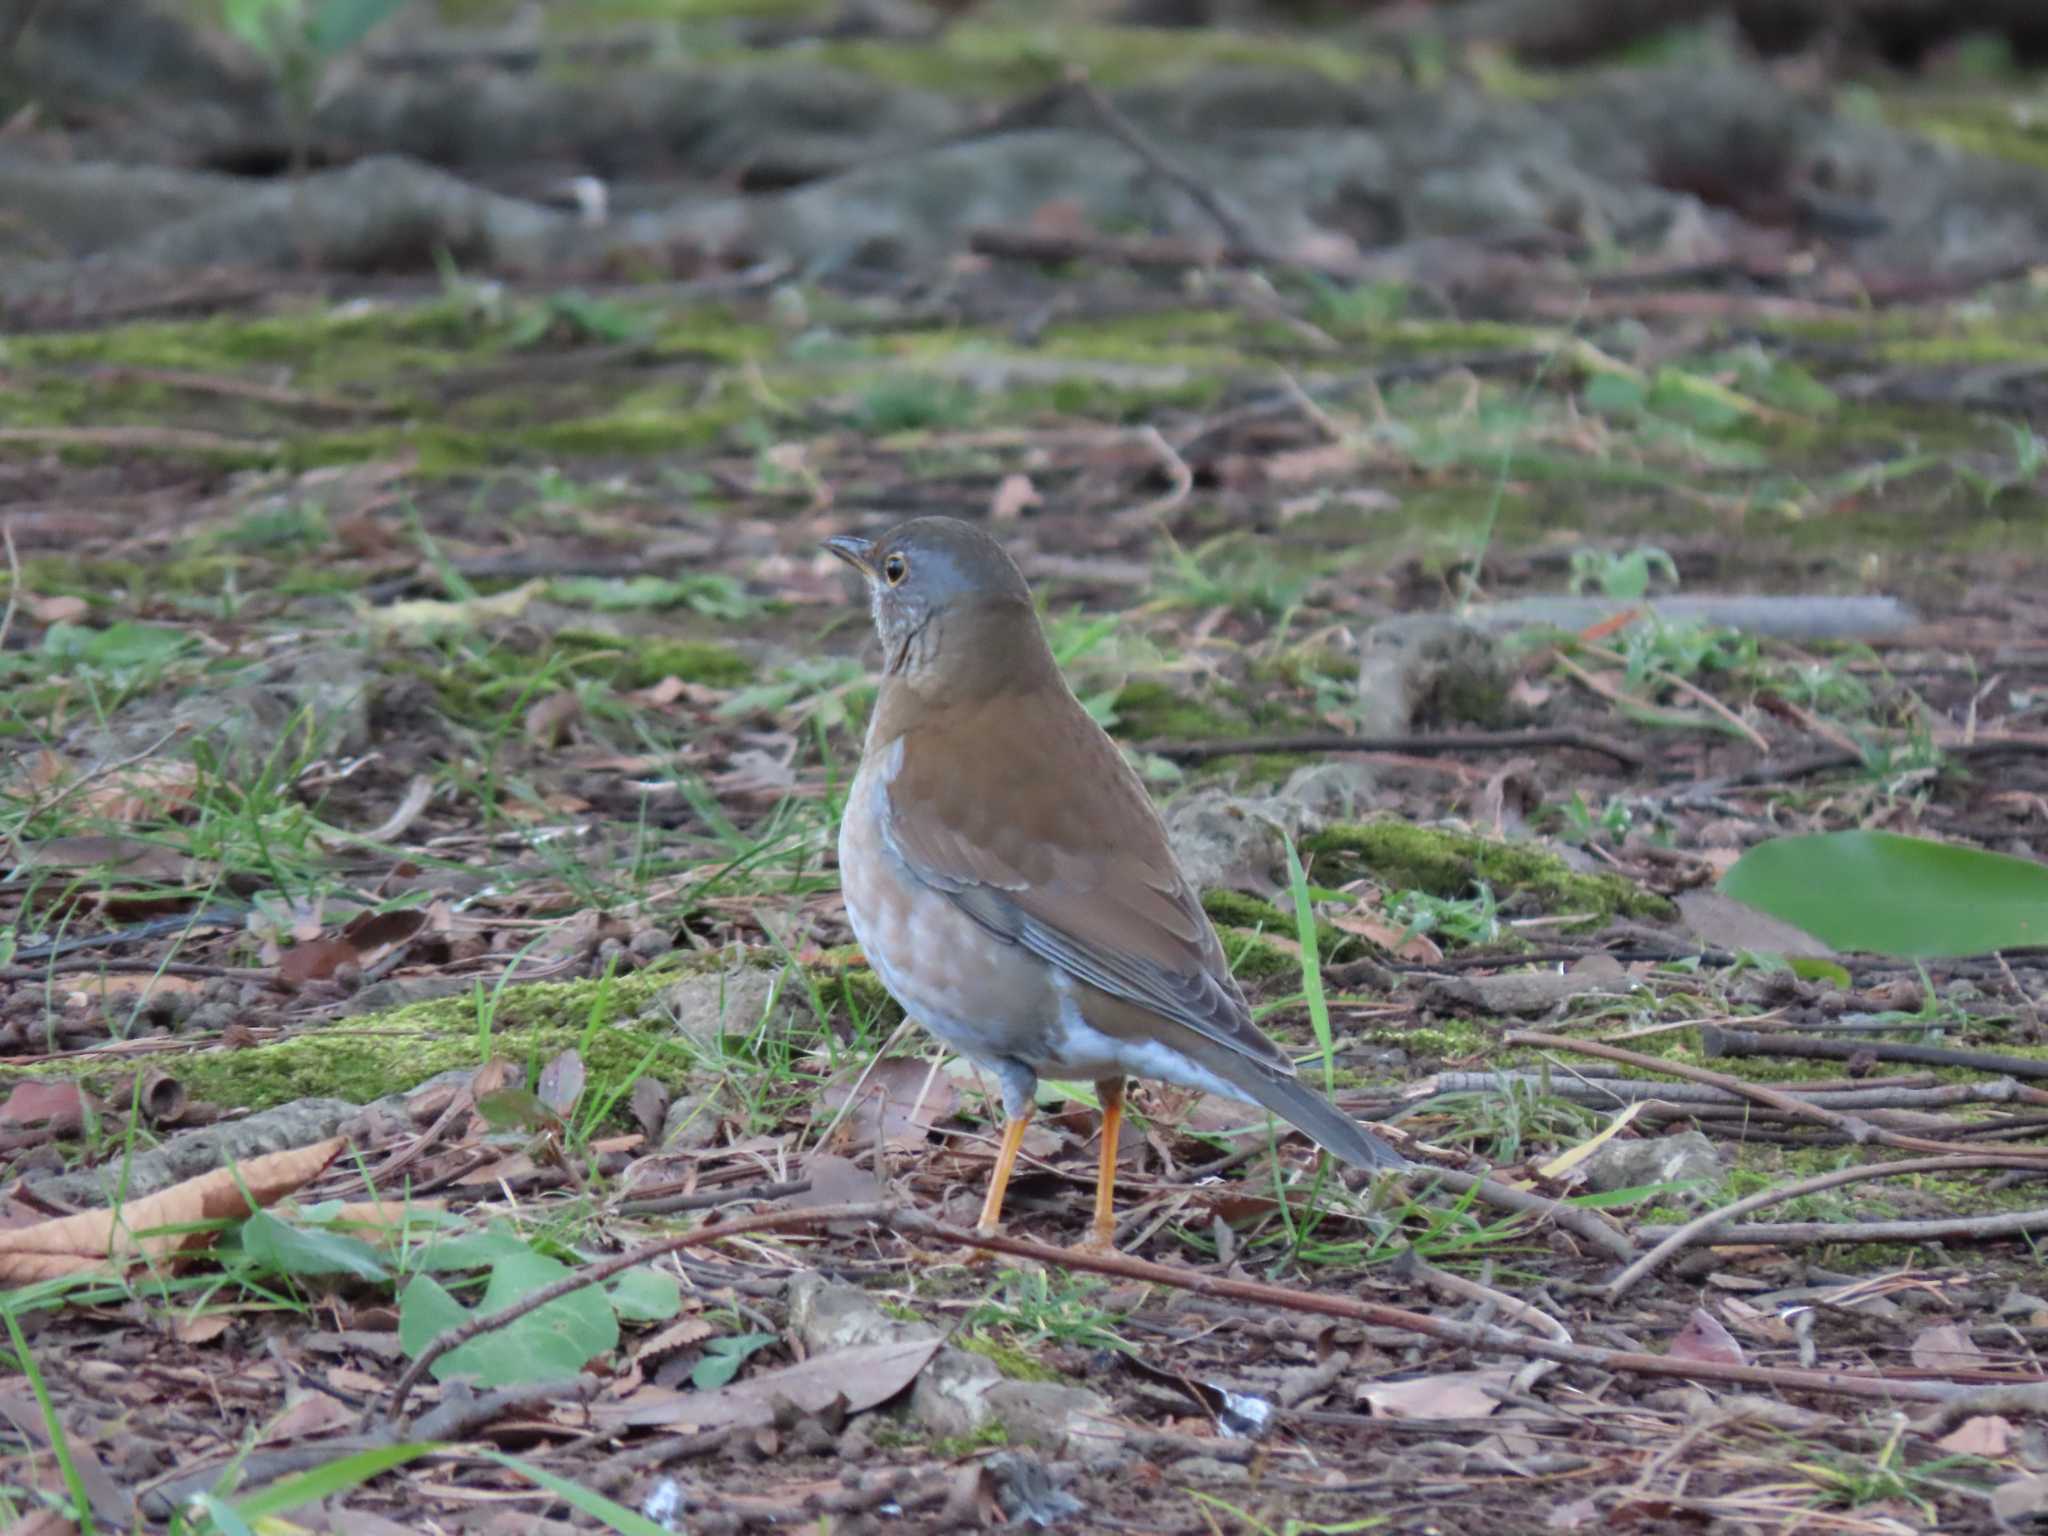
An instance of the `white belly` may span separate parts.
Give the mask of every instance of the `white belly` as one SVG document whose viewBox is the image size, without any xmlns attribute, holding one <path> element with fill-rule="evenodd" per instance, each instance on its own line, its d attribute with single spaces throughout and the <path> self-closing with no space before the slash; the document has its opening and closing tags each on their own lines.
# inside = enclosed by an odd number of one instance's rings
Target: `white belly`
<svg viewBox="0 0 2048 1536">
<path fill-rule="evenodd" d="M 1051 982 L 1051 967 L 1034 955 L 987 932 L 941 891 L 922 885 L 883 844 L 872 798 L 878 790 L 864 764 L 851 789 L 839 836 L 841 882 L 849 922 L 867 960 L 890 994 L 924 1027 L 958 1052 L 988 1066 L 1004 1059 L 1032 1064 L 1058 1026 L 1059 1004 Z"/>
</svg>

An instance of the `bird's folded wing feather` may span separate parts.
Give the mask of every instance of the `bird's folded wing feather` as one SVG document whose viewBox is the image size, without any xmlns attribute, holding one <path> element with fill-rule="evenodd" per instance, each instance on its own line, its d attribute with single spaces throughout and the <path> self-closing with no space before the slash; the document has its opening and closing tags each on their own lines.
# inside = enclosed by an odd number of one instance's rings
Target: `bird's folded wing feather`
<svg viewBox="0 0 2048 1536">
<path fill-rule="evenodd" d="M 917 879 L 946 893 L 983 927 L 1042 956 L 1077 980 L 1187 1027 L 1271 1070 L 1291 1074 L 1294 1066 L 1254 1025 L 1197 895 L 1181 874 L 1149 797 L 1112 743 L 1062 688 L 1056 699 L 1029 696 L 952 709 L 888 746 L 876 787 L 883 838 Z"/>
</svg>

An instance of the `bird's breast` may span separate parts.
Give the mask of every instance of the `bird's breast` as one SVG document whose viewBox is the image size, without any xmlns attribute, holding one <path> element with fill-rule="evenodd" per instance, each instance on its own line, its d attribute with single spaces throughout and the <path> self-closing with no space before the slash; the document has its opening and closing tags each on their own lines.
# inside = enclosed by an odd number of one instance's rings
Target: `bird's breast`
<svg viewBox="0 0 2048 1536">
<path fill-rule="evenodd" d="M 882 831 L 889 750 L 867 754 L 849 792 L 839 834 L 840 877 L 849 923 L 872 970 L 909 1015 L 955 1050 L 977 1060 L 1036 1060 L 1061 1010 L 1051 967 L 1037 956 L 983 928 L 942 891 L 922 883 L 887 844 Z"/>
</svg>

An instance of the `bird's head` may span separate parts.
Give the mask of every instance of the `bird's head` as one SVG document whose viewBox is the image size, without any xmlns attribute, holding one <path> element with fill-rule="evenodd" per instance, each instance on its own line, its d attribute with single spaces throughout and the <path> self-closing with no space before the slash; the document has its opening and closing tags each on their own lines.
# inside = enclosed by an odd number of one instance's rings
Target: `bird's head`
<svg viewBox="0 0 2048 1536">
<path fill-rule="evenodd" d="M 825 547 L 859 571 L 865 579 L 888 674 L 915 678 L 944 666 L 960 667 L 966 657 L 999 659 L 1006 651 L 1018 662 L 1035 661 L 1044 648 L 1027 585 L 1013 561 L 993 539 L 968 523 L 940 515 L 907 520 L 872 540 L 846 534 L 825 540 Z"/>
</svg>

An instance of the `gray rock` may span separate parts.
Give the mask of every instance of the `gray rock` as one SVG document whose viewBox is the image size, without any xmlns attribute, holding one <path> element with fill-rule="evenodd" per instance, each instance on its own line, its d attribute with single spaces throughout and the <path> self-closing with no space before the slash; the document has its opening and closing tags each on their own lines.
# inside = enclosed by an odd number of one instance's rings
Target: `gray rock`
<svg viewBox="0 0 2048 1536">
<path fill-rule="evenodd" d="M 1369 629 L 1362 640 L 1358 688 L 1362 731 L 1377 735 L 1406 733 L 1420 725 L 1499 726 L 1507 716 L 1507 692 L 1513 677 L 1512 659 L 1503 643 L 1486 629 L 1449 614 L 1410 614 L 1387 619 Z"/>
<path fill-rule="evenodd" d="M 1595 973 L 1526 972 L 1486 977 L 1454 977 L 1431 980 L 1423 992 L 1424 1003 L 1444 1013 L 1474 1009 L 1490 1015 L 1532 1016 L 1547 1013 L 1576 997 L 1596 992 L 1625 993 L 1634 989 L 1635 982 Z"/>
<path fill-rule="evenodd" d="M 1122 1440 L 1109 1400 L 1091 1391 L 1055 1383 L 1010 1381 L 991 1360 L 963 1349 L 941 1348 L 912 1385 L 909 1412 L 924 1429 L 936 1436 L 970 1436 L 992 1422 L 1000 1423 L 1012 1443 L 1036 1445 L 1055 1454 L 1106 1449 Z M 890 1318 L 860 1289 L 811 1274 L 794 1278 L 789 1290 L 791 1329 L 812 1353 L 872 1344 L 929 1340 L 940 1334 L 933 1326 Z"/>
<path fill-rule="evenodd" d="M 1296 768 L 1277 793 L 1277 798 L 1298 806 L 1301 818 L 1300 831 L 1315 831 L 1334 823 L 1354 821 L 1374 806 L 1379 790 L 1377 776 L 1369 765 L 1354 758 L 1338 757 Z"/>
<path fill-rule="evenodd" d="M 1682 1182 L 1691 1186 L 1677 1193 L 1687 1203 L 1700 1203 L 1714 1195 L 1723 1185 L 1724 1171 L 1713 1143 L 1699 1131 L 1685 1131 L 1673 1135 L 1637 1140 L 1611 1140 L 1586 1160 L 1585 1169 L 1588 1187 L 1602 1192 Z"/>
<path fill-rule="evenodd" d="M 361 1112 L 358 1106 L 337 1099 L 307 1098 L 234 1120 L 186 1131 L 129 1159 L 114 1159 L 101 1167 L 29 1182 L 40 1198 L 79 1208 L 97 1208 L 119 1198 L 131 1202 L 224 1166 L 307 1145 L 333 1137 L 345 1121 Z"/>
<path fill-rule="evenodd" d="M 1107 1450 L 1121 1443 L 1125 1436 L 1109 1399 L 1089 1389 L 1054 1383 L 1003 1379 L 988 1390 L 983 1399 L 992 1418 L 1003 1425 L 1009 1443 L 1034 1446 L 1056 1457 L 1082 1456 Z"/>
<path fill-rule="evenodd" d="M 286 655 L 241 672 L 227 688 L 193 694 L 173 711 L 172 722 L 215 733 L 232 750 L 249 757 L 266 756 L 286 730 L 303 731 L 311 720 L 311 739 L 323 754 L 354 757 L 370 746 L 369 708 L 376 681 L 361 650 L 352 647 L 330 646 Z"/>
<path fill-rule="evenodd" d="M 1669 625 L 1706 625 L 1796 641 L 1872 639 L 1895 635 L 1920 622 L 1914 610 L 1896 598 L 1880 595 L 1690 593 L 1681 595 L 1658 595 L 1645 601 L 1597 597 L 1537 596 L 1475 607 L 1468 615 L 1472 622 L 1493 631 L 1544 627 L 1577 632 L 1646 605 Z"/>
<path fill-rule="evenodd" d="M 724 1114 L 718 1089 L 713 1087 L 701 1092 L 684 1091 L 672 1099 L 665 1111 L 658 1144 L 663 1151 L 700 1149 L 711 1145 L 716 1139 Z"/>
<path fill-rule="evenodd" d="M 1169 1475 L 1177 1482 L 1244 1484 L 1250 1482 L 1250 1468 L 1242 1463 L 1224 1461 L 1210 1456 L 1194 1455 L 1176 1462 L 1168 1469 Z"/>
<path fill-rule="evenodd" d="M 863 1345 L 908 1342 L 936 1337 L 940 1331 L 932 1326 L 895 1319 L 884 1313 L 864 1291 L 853 1285 L 831 1281 L 813 1272 L 805 1272 L 791 1279 L 788 1292 L 789 1326 L 811 1354 Z"/>
<path fill-rule="evenodd" d="M 660 993 L 645 1017 L 668 1021 L 680 1035 L 706 1045 L 714 1045 L 725 1035 L 748 1035 L 768 1021 L 772 1029 L 786 1025 L 792 1000 L 802 995 L 801 985 L 783 969 L 741 964 L 687 975 Z"/>
<path fill-rule="evenodd" d="M 1300 831 L 1301 807 L 1277 798 L 1237 796 L 1217 787 L 1204 787 L 1180 795 L 1167 806 L 1164 817 L 1170 845 L 1183 871 L 1198 890 L 1231 889 L 1270 897 L 1285 886 L 1285 839 Z"/>
</svg>

